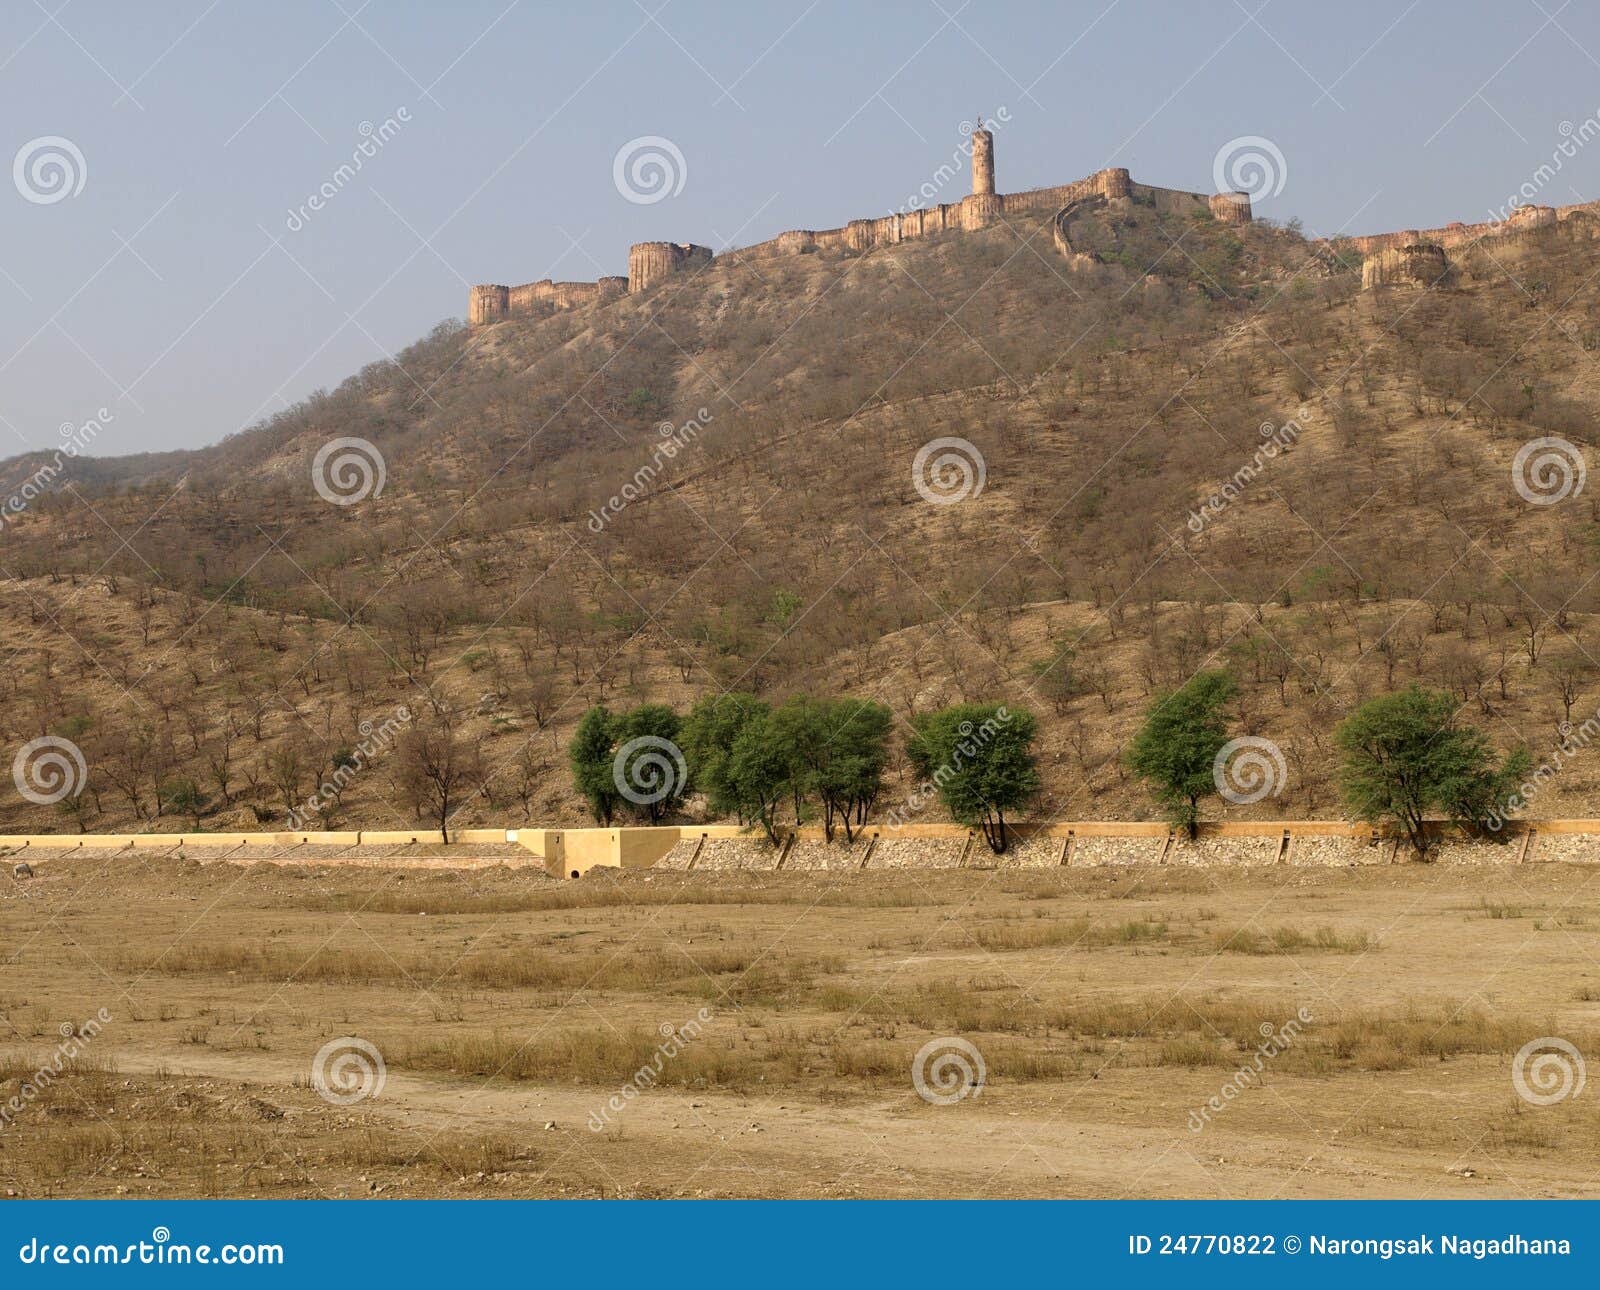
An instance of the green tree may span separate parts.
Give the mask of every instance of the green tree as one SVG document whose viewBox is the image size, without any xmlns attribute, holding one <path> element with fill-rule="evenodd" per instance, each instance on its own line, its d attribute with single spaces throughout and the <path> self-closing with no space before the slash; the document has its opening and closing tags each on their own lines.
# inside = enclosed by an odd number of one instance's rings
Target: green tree
<svg viewBox="0 0 1600 1290">
<path fill-rule="evenodd" d="M 1037 724 L 1031 712 L 999 705 L 962 704 L 917 717 L 913 722 L 913 733 L 907 744 L 907 754 L 919 776 L 937 790 L 952 819 L 970 827 L 981 827 L 992 852 L 1002 854 L 1008 845 L 1005 813 L 1022 809 L 1039 793 L 1040 781 L 1032 749 Z"/>
<path fill-rule="evenodd" d="M 887 708 L 874 702 L 851 698 L 825 699 L 801 695 L 790 700 L 775 712 L 769 733 L 788 761 L 788 789 L 793 800 L 797 824 L 802 818 L 805 800 L 814 796 L 822 808 L 825 836 L 831 841 L 836 828 L 843 826 L 847 841 L 853 841 L 855 827 L 863 822 L 882 791 L 883 776 L 888 762 L 888 739 L 893 717 Z"/>
<path fill-rule="evenodd" d="M 805 819 L 805 803 L 816 792 L 815 768 L 821 755 L 821 746 L 827 736 L 827 728 L 820 701 L 808 695 L 799 695 L 790 699 L 773 712 L 765 731 L 766 737 L 784 758 L 786 767 L 785 786 L 791 800 L 796 826 Z"/>
<path fill-rule="evenodd" d="M 745 811 L 746 803 L 734 784 L 731 775 L 731 756 L 734 745 L 743 731 L 770 713 L 769 705 L 749 693 L 730 693 L 705 698 L 697 702 L 683 722 L 680 741 L 695 789 L 706 794 L 708 813 L 716 817 L 734 815 L 743 823 L 752 823 L 756 818 Z"/>
<path fill-rule="evenodd" d="M 691 786 L 687 764 L 678 742 L 682 720 L 671 707 L 661 704 L 645 704 L 612 717 L 608 724 L 614 749 L 611 770 L 614 787 L 636 817 L 656 824 L 680 807 Z"/>
<path fill-rule="evenodd" d="M 785 741 L 785 735 L 771 712 L 760 712 L 743 726 L 735 738 L 726 760 L 725 780 L 734 811 L 742 820 L 760 823 L 770 842 L 778 842 L 776 823 L 779 805 L 789 793 L 792 758 L 792 750 Z"/>
<path fill-rule="evenodd" d="M 1185 828 L 1192 839 L 1197 833 L 1200 800 L 1216 791 L 1215 760 L 1228 738 L 1223 709 L 1235 687 L 1227 671 L 1200 671 L 1178 690 L 1157 695 L 1125 758 L 1131 771 L 1148 781 L 1156 798 L 1166 809 L 1173 825 Z"/>
<path fill-rule="evenodd" d="M 1376 823 L 1391 820 L 1399 824 L 1417 855 L 1425 857 L 1429 841 L 1425 825 L 1428 812 L 1439 812 L 1467 829 L 1478 832 L 1528 773 L 1532 757 L 1520 747 L 1498 758 L 1480 729 L 1457 721 L 1458 706 L 1450 695 L 1412 685 L 1405 691 L 1376 698 L 1362 705 L 1335 730 L 1335 741 L 1342 753 L 1341 788 L 1347 806 L 1357 818 Z"/>
<path fill-rule="evenodd" d="M 613 765 L 614 735 L 612 714 L 601 704 L 586 710 L 569 742 L 568 755 L 574 786 L 585 799 L 596 821 L 608 826 L 622 797 L 615 783 Z"/>
<path fill-rule="evenodd" d="M 200 827 L 200 820 L 210 800 L 191 777 L 176 777 L 163 782 L 160 788 L 160 798 L 167 808 L 177 813 L 189 816 L 197 832 Z"/>
<path fill-rule="evenodd" d="M 847 842 L 853 841 L 853 826 L 863 825 L 881 793 L 888 760 L 888 745 L 893 716 L 887 707 L 871 701 L 843 697 L 822 703 L 819 714 L 826 736 L 813 750 L 812 781 L 823 808 L 825 835 L 831 841 L 835 826 L 843 825 Z"/>
</svg>

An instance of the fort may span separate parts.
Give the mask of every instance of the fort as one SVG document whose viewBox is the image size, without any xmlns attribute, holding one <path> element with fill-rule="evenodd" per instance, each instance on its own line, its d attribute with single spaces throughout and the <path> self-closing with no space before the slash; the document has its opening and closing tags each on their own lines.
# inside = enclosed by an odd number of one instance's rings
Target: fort
<svg viewBox="0 0 1600 1290">
<path fill-rule="evenodd" d="M 947 232 L 977 230 L 1009 217 L 1035 217 L 1052 221 L 1056 246 L 1072 262 L 1087 258 L 1072 250 L 1065 233 L 1070 219 L 1091 209 L 1145 205 L 1167 214 L 1207 214 L 1223 222 L 1241 224 L 1252 221 L 1251 199 L 1244 193 L 1206 194 L 1152 186 L 1133 181 L 1125 168 L 1109 168 L 1068 184 L 1007 194 L 996 191 L 994 135 L 980 122 L 970 135 L 971 193 L 959 201 L 900 211 L 882 217 L 853 219 L 837 229 L 792 229 L 764 242 L 718 254 L 703 245 L 657 241 L 638 243 L 630 248 L 627 277 L 606 277 L 594 282 L 555 282 L 544 280 L 519 286 L 484 284 L 469 288 L 468 323 L 475 326 L 543 312 L 546 307 L 559 310 L 645 291 L 674 275 L 701 270 L 713 262 L 737 264 L 777 257 L 825 252 L 856 253 Z"/>
<path fill-rule="evenodd" d="M 665 241 L 638 242 L 630 248 L 627 274 L 585 282 L 554 282 L 547 279 L 516 286 L 485 284 L 469 288 L 468 323 L 475 326 L 616 299 L 645 291 L 676 275 L 699 271 L 713 263 L 740 264 L 783 256 L 823 253 L 853 254 L 952 231 L 974 231 L 1011 217 L 1049 220 L 1056 249 L 1074 269 L 1094 264 L 1096 257 L 1072 246 L 1068 233 L 1071 221 L 1088 212 L 1148 206 L 1163 214 L 1206 214 L 1224 223 L 1247 224 L 1254 220 L 1250 195 L 1234 191 L 1209 195 L 1134 182 L 1126 168 L 1109 168 L 1067 184 L 1006 194 L 996 190 L 994 135 L 980 122 L 970 135 L 971 193 L 958 201 L 903 210 L 880 217 L 853 219 L 838 228 L 789 230 L 761 243 L 718 253 L 703 245 Z M 1600 237 L 1597 202 L 1558 207 L 1528 205 L 1515 208 L 1505 219 L 1324 240 L 1319 244 L 1325 257 L 1333 246 L 1362 256 L 1363 288 L 1437 286 L 1451 279 L 1451 255 L 1485 243 L 1510 246 L 1551 229 L 1586 238 Z"/>
</svg>

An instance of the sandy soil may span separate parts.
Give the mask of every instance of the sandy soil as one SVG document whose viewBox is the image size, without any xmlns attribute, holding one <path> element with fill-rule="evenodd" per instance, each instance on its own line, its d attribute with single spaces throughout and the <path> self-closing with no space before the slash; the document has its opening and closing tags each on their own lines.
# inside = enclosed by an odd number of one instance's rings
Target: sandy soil
<svg viewBox="0 0 1600 1290">
<path fill-rule="evenodd" d="M 137 864 L 46 863 L 30 881 L 0 880 L 0 1107 L 0 1190 L 16 1195 L 983 1196 L 1591 1196 L 1600 1194 L 1600 1111 L 1592 1088 L 1540 1106 L 1517 1095 L 1512 1056 L 1528 1041 L 1558 1037 L 1591 1055 L 1600 1029 L 1600 871 L 1578 866 L 1301 870 L 603 875 L 564 884 L 527 871 L 417 872 L 208 867 L 161 858 Z M 316 1053 L 342 1036 L 372 1043 L 385 1064 L 381 1092 L 336 1105 L 311 1085 Z M 986 1063 L 986 1079 L 947 1105 L 919 1097 L 912 1076 L 918 1050 L 939 1039 L 968 1042 Z M 1301 1011 L 1312 1020 L 1252 1078 L 1258 1017 L 1290 1024 Z M 1221 1107 L 1194 1131 L 1194 1114 L 1215 1095 Z"/>
</svg>

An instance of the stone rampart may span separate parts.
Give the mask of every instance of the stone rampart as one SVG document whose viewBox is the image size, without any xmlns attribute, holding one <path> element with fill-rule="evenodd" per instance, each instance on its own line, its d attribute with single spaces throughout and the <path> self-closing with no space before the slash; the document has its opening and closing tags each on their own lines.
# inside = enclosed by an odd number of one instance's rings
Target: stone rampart
<svg viewBox="0 0 1600 1290">
<path fill-rule="evenodd" d="M 468 320 L 474 326 L 537 313 L 544 307 L 563 309 L 644 291 L 676 274 L 705 267 L 715 258 L 730 264 L 822 251 L 863 252 L 951 231 L 975 231 L 1011 217 L 1053 217 L 1065 207 L 1091 195 L 1112 203 L 1143 201 L 1164 213 L 1189 214 L 1206 211 L 1233 224 L 1251 220 L 1250 198 L 1242 194 L 1207 195 L 1135 184 L 1125 168 L 1109 168 L 1069 184 L 1002 195 L 995 187 L 993 134 L 982 127 L 972 133 L 972 192 L 958 201 L 903 210 L 879 217 L 851 220 L 841 228 L 789 230 L 763 242 L 714 256 L 709 248 L 689 243 L 643 242 L 630 247 L 628 278 L 602 278 L 599 283 L 553 283 L 547 280 L 510 287 L 491 283 L 470 288 Z"/>
</svg>

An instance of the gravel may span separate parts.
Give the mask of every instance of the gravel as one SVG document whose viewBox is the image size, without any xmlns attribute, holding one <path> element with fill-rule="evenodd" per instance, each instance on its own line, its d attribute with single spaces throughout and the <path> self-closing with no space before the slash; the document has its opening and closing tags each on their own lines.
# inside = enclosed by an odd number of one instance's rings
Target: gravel
<svg viewBox="0 0 1600 1290">
<path fill-rule="evenodd" d="M 946 869 L 960 867 L 966 847 L 966 840 L 953 838 L 881 838 L 873 850 L 868 867 L 873 870 L 886 869 Z"/>
<path fill-rule="evenodd" d="M 1001 867 L 1031 869 L 1059 867 L 1064 837 L 1037 836 L 1020 842 L 1012 842 L 1005 854 L 998 858 Z"/>
<path fill-rule="evenodd" d="M 1167 856 L 1167 863 L 1200 867 L 1228 867 L 1242 865 L 1271 865 L 1276 862 L 1281 842 L 1280 836 L 1263 837 L 1203 838 L 1193 842 L 1180 840 L 1174 844 Z"/>
<path fill-rule="evenodd" d="M 1103 837 L 1077 837 L 1068 862 L 1073 867 L 1088 867 L 1104 865 L 1122 865 L 1159 862 L 1165 843 L 1165 837 L 1127 838 Z"/>
<path fill-rule="evenodd" d="M 866 852 L 868 842 L 858 842 L 849 848 L 840 843 L 829 844 L 823 841 L 797 840 L 792 846 L 784 863 L 785 870 L 796 871 L 813 871 L 859 869 Z"/>
</svg>

